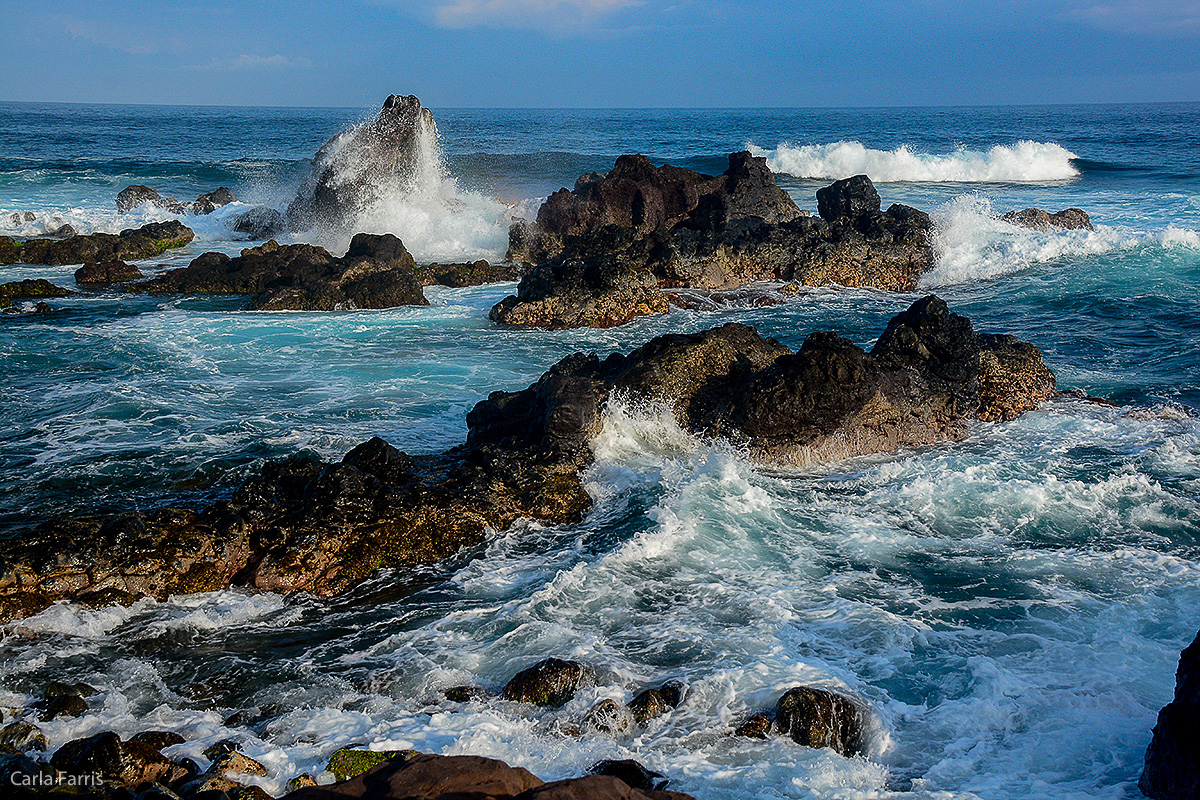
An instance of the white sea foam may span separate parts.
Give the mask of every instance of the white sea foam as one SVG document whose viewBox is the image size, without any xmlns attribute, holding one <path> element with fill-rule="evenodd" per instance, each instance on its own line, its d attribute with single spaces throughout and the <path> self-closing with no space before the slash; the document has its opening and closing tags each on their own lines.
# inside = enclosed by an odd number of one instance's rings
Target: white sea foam
<svg viewBox="0 0 1200 800">
<path fill-rule="evenodd" d="M 809 179 L 838 179 L 864 173 L 876 182 L 939 182 L 956 183 L 1001 182 L 1041 183 L 1068 180 L 1078 176 L 1080 171 L 1070 162 L 1078 156 L 1055 143 L 1024 141 L 1011 145 L 996 145 L 985 152 L 962 149 L 943 154 L 916 153 L 907 145 L 888 151 L 869 148 L 857 141 L 840 141 L 835 143 L 816 145 L 781 144 L 773 150 L 747 145 L 753 154 L 766 157 L 771 171 Z"/>
<path fill-rule="evenodd" d="M 933 241 L 936 257 L 935 267 L 921 278 L 922 287 L 934 287 L 993 278 L 1022 270 L 1032 265 L 1062 258 L 1096 255 L 1122 249 L 1131 249 L 1145 244 L 1161 246 L 1168 240 L 1167 234 L 1146 234 L 1119 227 L 1098 225 L 1095 230 L 1036 230 L 1022 227 L 1000 220 L 987 196 L 974 194 L 960 196 L 934 210 L 935 231 Z"/>
<path fill-rule="evenodd" d="M 507 246 L 507 234 L 515 207 L 478 193 L 461 190 L 446 165 L 433 117 L 417 115 L 417 132 L 411 173 L 380 178 L 379 199 L 360 210 L 347 229 L 334 231 L 318 230 L 306 237 L 336 252 L 344 252 L 353 233 L 391 233 L 399 237 L 418 261 L 483 259 L 501 259 Z M 327 162 L 340 168 L 340 181 L 362 180 L 367 166 L 355 157 L 340 157 L 336 146 L 351 141 L 353 131 L 346 131 L 336 142 Z"/>
</svg>

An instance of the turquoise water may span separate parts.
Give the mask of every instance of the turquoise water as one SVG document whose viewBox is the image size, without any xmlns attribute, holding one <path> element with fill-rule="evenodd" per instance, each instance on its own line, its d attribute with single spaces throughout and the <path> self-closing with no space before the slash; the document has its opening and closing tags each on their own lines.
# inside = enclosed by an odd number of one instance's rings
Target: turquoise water
<svg viewBox="0 0 1200 800">
<path fill-rule="evenodd" d="M 479 551 L 414 575 L 385 575 L 336 602 L 224 592 L 97 612 L 61 605 L 8 630 L 0 645 L 0 707 L 19 705 L 47 678 L 69 676 L 102 688 L 92 716 L 49 724 L 51 746 L 91 731 L 176 726 L 192 740 L 180 753 L 232 735 L 272 769 L 271 790 L 345 743 L 496 755 L 547 778 L 577 774 L 599 757 L 636 757 L 699 797 L 1133 797 L 1156 711 L 1170 699 L 1178 653 L 1200 626 L 1200 105 L 1053 108 L 715 111 L 437 111 L 446 179 L 372 209 L 362 225 L 396 232 L 421 258 L 500 256 L 509 219 L 535 209 L 540 197 L 629 151 L 713 173 L 731 150 L 756 147 L 803 208 L 840 168 L 884 175 L 882 199 L 930 209 L 938 224 L 938 263 L 915 295 L 814 288 L 780 307 L 673 313 L 605 331 L 500 331 L 485 314 L 513 285 L 430 290 L 431 307 L 348 313 L 243 313 L 234 299 L 149 298 L 94 291 L 54 302 L 55 314 L 0 316 L 0 525 L 9 537 L 53 512 L 141 508 L 224 496 L 264 461 L 306 449 L 331 459 L 375 434 L 410 452 L 435 452 L 462 441 L 466 410 L 492 390 L 522 388 L 568 352 L 627 350 L 658 334 L 744 320 L 795 348 L 811 330 L 834 330 L 866 346 L 916 296 L 934 290 L 984 331 L 1011 332 L 1041 347 L 1062 388 L 1108 399 L 1116 408 L 1065 398 L 1006 425 L 977 425 L 965 442 L 781 475 L 755 469 L 726 444 L 694 440 L 653 408 L 612 407 L 588 481 L 597 509 L 576 527 L 518 526 Z M 248 204 L 286 204 L 320 143 L 370 110 L 245 110 L 0 104 L 0 233 L 33 234 L 62 218 L 82 230 L 120 230 L 155 214 L 116 215 L 115 193 L 137 181 L 184 199 L 227 184 Z M 745 742 L 726 735 L 739 718 L 799 682 L 846 690 L 868 701 L 877 720 L 868 759 L 848 759 L 781 741 Z M 601 682 L 561 710 L 536 714 L 496 701 L 459 706 L 440 699 L 439 689 L 473 681 L 493 686 L 545 655 L 576 656 L 601 668 Z M 685 705 L 635 736 L 616 739 L 562 733 L 601 697 L 623 698 L 669 676 L 689 682 Z M 1096 232 L 1036 232 L 1013 229 L 993 215 L 1031 205 L 1091 212 Z M 222 221 L 245 205 L 185 221 L 198 231 L 192 246 L 138 266 L 149 274 L 209 250 L 241 249 Z M 72 287 L 72 267 L 1 267 L 5 281 L 38 276 Z M 226 729 L 221 721 L 236 709 L 277 704 L 256 729 Z M 6 222 L 11 211 L 34 211 L 33 223 Z"/>
</svg>

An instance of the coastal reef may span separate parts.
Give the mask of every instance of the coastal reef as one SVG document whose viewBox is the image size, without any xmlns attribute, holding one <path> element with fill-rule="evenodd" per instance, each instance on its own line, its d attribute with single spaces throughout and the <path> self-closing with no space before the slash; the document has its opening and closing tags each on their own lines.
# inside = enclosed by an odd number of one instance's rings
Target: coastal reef
<svg viewBox="0 0 1200 800">
<path fill-rule="evenodd" d="M 244 249 L 236 258 L 217 252 L 204 253 L 188 265 L 136 285 L 133 289 L 153 294 L 194 293 L 238 294 L 251 295 L 247 308 L 254 310 L 329 310 L 353 308 L 388 308 L 404 305 L 427 305 L 420 283 L 413 274 L 414 260 L 399 238 L 390 234 L 378 235 L 358 234 L 352 240 L 344 257 L 336 257 L 322 247 L 306 244 L 280 245 L 273 239 L 257 247 Z"/>
<path fill-rule="evenodd" d="M 493 393 L 469 411 L 464 444 L 434 455 L 407 455 L 377 437 L 353 449 L 337 464 L 303 455 L 264 465 L 261 475 L 245 482 L 229 500 L 197 510 L 164 507 L 115 517 L 70 516 L 49 520 L 13 540 L 0 555 L 0 620 L 27 616 L 60 599 L 105 605 L 238 586 L 252 590 L 332 595 L 349 589 L 379 569 L 429 563 L 483 542 L 523 517 L 552 524 L 578 521 L 593 504 L 579 473 L 595 460 L 589 443 L 601 431 L 610 398 L 669 407 L 682 427 L 701 437 L 722 437 L 742 447 L 752 462 L 788 468 L 964 438 L 972 420 L 1008 420 L 1054 395 L 1055 379 L 1036 348 L 1009 337 L 980 336 L 966 318 L 950 313 L 944 301 L 930 295 L 893 318 L 870 352 L 832 333 L 811 333 L 796 352 L 742 323 L 696 333 L 659 336 L 628 354 L 576 354 L 562 359 L 525 390 Z"/>
<path fill-rule="evenodd" d="M 116 259 L 131 260 L 157 256 L 169 249 L 181 247 L 193 241 L 194 232 L 175 219 L 162 222 L 150 223 L 135 229 L 125 229 L 118 234 L 98 233 L 86 235 L 75 234 L 63 239 L 36 238 L 23 241 L 0 235 L 0 263 L 13 263 L 57 265 L 107 261 Z"/>
<path fill-rule="evenodd" d="M 623 324 L 640 315 L 666 312 L 669 300 L 662 290 L 685 288 L 718 291 L 757 281 L 773 281 L 910 291 L 933 261 L 928 214 L 896 203 L 883 212 L 878 192 L 865 174 L 841 180 L 817 192 L 819 217 L 801 210 L 777 184 L 764 159 L 743 151 L 729 155 L 729 168 L 719 177 L 667 165 L 658 168 L 644 155 L 622 155 L 609 173 L 583 175 L 572 190 L 555 191 L 540 208 L 534 223 L 516 223 L 510 230 L 509 259 L 532 267 L 516 291 L 493 308 L 489 316 L 497 323 L 547 328 L 608 327 Z"/>
<path fill-rule="evenodd" d="M 429 305 L 421 287 L 436 284 L 461 287 L 515 279 L 512 265 L 492 265 L 483 260 L 470 263 L 417 265 L 401 240 L 394 235 L 358 233 L 352 239 L 345 255 L 339 258 L 320 246 L 308 244 L 281 245 L 273 239 L 232 257 L 220 252 L 203 253 L 188 265 L 131 286 L 129 290 L 157 294 L 248 294 L 247 310 L 296 310 L 319 311 L 386 308 Z"/>
</svg>

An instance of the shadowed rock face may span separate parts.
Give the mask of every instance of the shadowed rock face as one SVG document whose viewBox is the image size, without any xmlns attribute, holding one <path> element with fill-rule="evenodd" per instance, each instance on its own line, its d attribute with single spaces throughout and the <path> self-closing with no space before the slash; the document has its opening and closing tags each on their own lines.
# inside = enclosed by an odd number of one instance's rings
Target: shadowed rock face
<svg viewBox="0 0 1200 800">
<path fill-rule="evenodd" d="M 870 353 L 830 333 L 812 333 L 797 353 L 741 323 L 697 333 L 660 336 L 627 355 L 576 354 L 559 361 L 524 391 L 493 393 L 469 412 L 466 443 L 439 455 L 409 457 L 377 438 L 359 446 L 334 465 L 303 456 L 266 465 L 260 477 L 247 481 L 230 500 L 199 511 L 168 509 L 116 518 L 53 519 L 9 544 L 0 555 L 0 618 L 25 616 L 60 598 L 100 604 L 211 590 L 231 585 L 280 592 L 303 590 L 325 596 L 344 591 L 382 567 L 404 567 L 438 560 L 526 517 L 556 524 L 577 521 L 592 505 L 579 474 L 594 459 L 588 443 L 602 429 L 604 404 L 616 396 L 665 403 L 687 430 L 740 442 L 752 459 L 765 464 L 799 465 L 963 438 L 971 419 L 1009 419 L 1053 395 L 1054 380 L 1035 348 L 1005 337 L 979 337 L 967 319 L 950 313 L 943 301 L 931 295 L 893 319 Z"/>
<path fill-rule="evenodd" d="M 130 185 L 117 194 L 116 203 L 119 213 L 125 213 L 146 202 L 175 214 L 185 214 L 204 215 L 212 213 L 217 208 L 236 202 L 237 198 L 230 189 L 223 187 L 201 195 L 194 201 L 179 201 L 172 197 L 162 197 L 155 189 L 142 185 Z"/>
<path fill-rule="evenodd" d="M 432 115 L 415 96 L 388 96 L 378 115 L 372 122 L 340 133 L 324 145 L 314 157 L 312 171 L 288 209 L 288 218 L 293 230 L 306 230 L 316 227 L 332 230 L 348 229 L 362 210 L 381 197 L 381 192 L 406 180 L 420 171 L 423 159 L 429 156 L 428 147 L 436 137 L 436 124 Z"/>
<path fill-rule="evenodd" d="M 656 167 L 644 156 L 622 156 L 608 175 L 582 175 L 573 191 L 557 191 L 542 205 L 534 225 L 518 224 L 510 230 L 510 259 L 536 265 L 523 279 L 516 294 L 500 302 L 489 315 L 495 322 L 551 328 L 610 327 L 642 315 L 667 311 L 663 288 L 727 289 L 762 280 L 792 281 L 808 285 L 837 284 L 909 291 L 932 262 L 928 215 L 900 204 L 881 212 L 879 196 L 866 175 L 839 181 L 818 192 L 820 218 L 803 213 L 777 185 L 764 160 L 744 152 L 731 154 L 727 172 L 714 177 L 670 166 Z"/>
<path fill-rule="evenodd" d="M 775 709 L 775 725 L 798 744 L 815 748 L 828 747 L 847 757 L 861 753 L 865 747 L 867 714 L 864 708 L 849 698 L 839 694 L 812 687 L 797 687 L 789 690 L 780 698 Z"/>
<path fill-rule="evenodd" d="M 1176 673 L 1176 687 L 1173 701 L 1160 711 L 1150 744 L 1146 752 L 1144 770 L 1139 782 L 1139 789 L 1148 797 L 1158 800 L 1182 800 L 1200 797 L 1200 634 L 1182 653 Z"/>
<path fill-rule="evenodd" d="M 252 294 L 247 307 L 254 310 L 330 310 L 364 308 L 382 309 L 405 305 L 429 305 L 414 274 L 414 260 L 399 239 L 392 235 L 357 234 L 353 239 L 345 256 L 340 258 L 317 246 L 304 244 L 280 245 L 273 240 L 254 248 L 244 249 L 237 258 L 213 251 L 202 255 L 184 267 L 136 285 L 135 289 L 153 294 L 190 293 Z"/>
</svg>

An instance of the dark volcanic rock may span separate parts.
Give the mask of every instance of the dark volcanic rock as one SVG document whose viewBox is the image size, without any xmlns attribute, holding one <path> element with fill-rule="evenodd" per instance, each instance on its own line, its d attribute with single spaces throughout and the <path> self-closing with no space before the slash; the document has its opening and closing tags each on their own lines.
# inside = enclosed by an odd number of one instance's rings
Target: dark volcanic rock
<svg viewBox="0 0 1200 800">
<path fill-rule="evenodd" d="M 799 744 L 815 748 L 828 747 L 847 757 L 861 753 L 865 745 L 867 713 L 858 703 L 842 695 L 811 687 L 796 687 L 785 692 L 775 707 L 775 726 Z"/>
<path fill-rule="evenodd" d="M 1182 652 L 1176 674 L 1176 686 L 1173 700 L 1160 711 L 1145 757 L 1144 769 L 1138 784 L 1143 794 L 1157 800 L 1189 800 L 1200 797 L 1200 633 L 1192 643 Z"/>
<path fill-rule="evenodd" d="M 30 723 L 19 720 L 9 723 L 0 730 L 0 748 L 10 748 L 21 752 L 36 751 L 45 751 L 47 744 L 46 737 L 40 729 Z"/>
<path fill-rule="evenodd" d="M 1035 208 L 1027 208 L 1022 210 L 1009 212 L 1002 215 L 1000 219 L 1019 226 L 1041 230 L 1046 230 L 1052 228 L 1094 230 L 1093 226 L 1087 213 L 1077 208 L 1069 208 L 1055 213 L 1051 213 Z"/>
<path fill-rule="evenodd" d="M 589 683 L 592 677 L 590 670 L 582 663 L 554 658 L 548 658 L 516 674 L 505 686 L 502 693 L 504 699 L 544 706 L 560 706 L 572 698 L 577 689 Z"/>
<path fill-rule="evenodd" d="M 259 240 L 271 239 L 284 233 L 287 229 L 287 222 L 281 213 L 273 208 L 258 206 L 242 212 L 227 219 L 226 223 L 236 232 L 247 234 L 250 239 Z"/>
<path fill-rule="evenodd" d="M 261 476 L 245 482 L 230 501 L 198 511 L 165 508 L 116 518 L 60 518 L 10 541 L 0 554 L 0 611 L 7 619 L 34 613 L 56 599 L 135 595 L 158 598 L 234 586 L 265 591 L 337 594 L 384 567 L 409 567 L 443 558 L 525 517 L 553 524 L 577 521 L 592 504 L 579 473 L 594 460 L 589 443 L 601 430 L 606 402 L 615 396 L 663 402 L 689 432 L 737 440 L 758 463 L 795 466 L 963 438 L 972 419 L 1007 419 L 1052 396 L 1054 383 L 1034 347 L 1006 338 L 979 337 L 967 319 L 950 313 L 943 301 L 931 295 L 893 318 L 870 353 L 831 333 L 813 333 L 796 352 L 742 324 L 731 324 L 703 332 L 660 336 L 627 355 L 574 354 L 557 363 L 525 390 L 493 393 L 468 413 L 466 443 L 437 456 L 408 456 L 379 439 L 371 439 L 331 465 L 303 455 L 264 466 Z M 505 697 L 526 702 L 558 702 L 580 678 L 580 666 L 555 666 L 552 681 L 535 680 L 539 670 L 506 686 Z M 666 684 L 659 694 L 681 696 L 682 689 Z"/>
<path fill-rule="evenodd" d="M 212 213 L 215 209 L 236 201 L 236 195 L 225 186 L 201 195 L 193 202 L 179 201 L 172 197 L 162 197 L 155 189 L 142 185 L 130 185 L 117 194 L 116 203 L 119 213 L 125 213 L 144 203 L 148 203 L 176 214 L 206 215 Z"/>
<path fill-rule="evenodd" d="M 108 261 L 87 263 L 73 274 L 77 284 L 95 286 L 141 279 L 145 277 L 138 268 L 118 259 Z"/>
<path fill-rule="evenodd" d="M 43 279 L 26 279 L 24 280 L 0 284 L 0 308 L 6 308 L 18 301 L 30 299 L 50 297 L 64 297 L 75 293 L 55 285 Z"/>
<path fill-rule="evenodd" d="M 137 285 L 138 289 L 154 294 L 197 293 L 251 294 L 248 308 L 256 310 L 298 310 L 379 309 L 405 305 L 428 305 L 419 282 L 413 273 L 414 261 L 400 240 L 392 235 L 358 234 L 353 238 L 345 257 L 337 258 L 321 247 L 305 244 L 280 245 L 272 239 L 259 247 L 244 249 L 239 257 L 231 258 L 221 253 L 204 253 L 188 265 Z"/>
<path fill-rule="evenodd" d="M 20 261 L 24 263 L 52 265 L 109 261 L 116 259 L 138 259 L 156 256 L 171 248 L 181 247 L 192 241 L 194 233 L 175 219 L 164 222 L 150 223 L 136 229 L 126 229 L 116 235 L 104 233 L 72 236 L 63 240 L 31 239 L 20 244 Z"/>
<path fill-rule="evenodd" d="M 307 230 L 314 227 L 335 230 L 349 229 L 360 212 L 392 188 L 397 188 L 419 172 L 422 159 L 429 157 L 428 149 L 436 142 L 437 129 L 433 116 L 416 97 L 392 95 L 387 98 L 380 112 L 372 122 L 340 133 L 327 142 L 314 157 L 312 171 L 288 209 L 287 216 L 293 230 Z"/>
<path fill-rule="evenodd" d="M 516 294 L 498 303 L 489 316 L 496 322 L 551 328 L 604 327 L 621 324 L 639 315 L 666 312 L 668 305 L 662 289 L 687 288 L 718 291 L 766 280 L 811 285 L 869 286 L 891 290 L 913 290 L 918 276 L 932 264 L 931 221 L 925 213 L 897 204 L 881 212 L 879 197 L 866 175 L 839 181 L 819 192 L 820 218 L 802 212 L 776 184 L 764 160 L 744 152 L 730 155 L 728 171 L 715 178 L 672 166 L 655 167 L 645 156 L 621 156 L 609 174 L 581 176 L 573 191 L 557 191 L 542 206 L 533 225 L 516 224 L 510 232 L 509 259 L 537 265 L 523 278 Z"/>
</svg>

